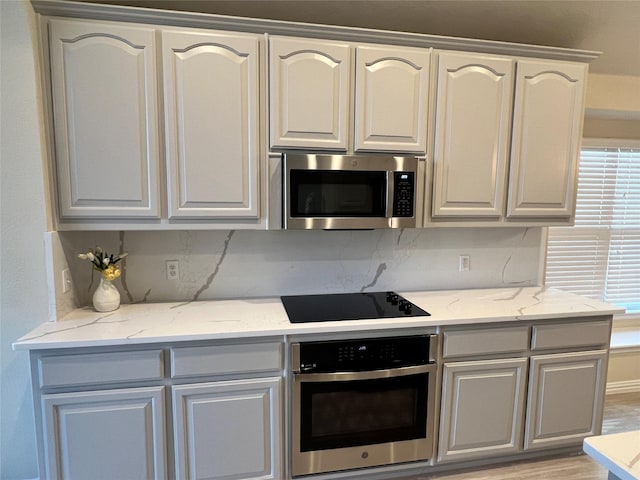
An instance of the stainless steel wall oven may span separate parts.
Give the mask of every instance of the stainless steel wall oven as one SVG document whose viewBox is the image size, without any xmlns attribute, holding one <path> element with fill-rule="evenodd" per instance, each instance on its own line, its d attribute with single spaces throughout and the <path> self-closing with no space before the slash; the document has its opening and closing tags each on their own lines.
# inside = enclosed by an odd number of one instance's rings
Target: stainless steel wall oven
<svg viewBox="0 0 640 480">
<path fill-rule="evenodd" d="M 433 452 L 435 390 L 437 347 L 436 335 L 415 336 L 298 343 L 292 344 L 292 381 L 293 385 L 292 424 L 292 474 L 295 476 L 430 459 Z"/>
</svg>

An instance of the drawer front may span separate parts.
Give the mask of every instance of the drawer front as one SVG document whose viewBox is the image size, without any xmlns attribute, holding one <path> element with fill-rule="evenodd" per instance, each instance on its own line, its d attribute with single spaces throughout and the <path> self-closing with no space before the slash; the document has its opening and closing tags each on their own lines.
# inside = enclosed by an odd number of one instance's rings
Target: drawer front
<svg viewBox="0 0 640 480">
<path fill-rule="evenodd" d="M 185 347 L 172 348 L 171 353 L 171 377 L 176 378 L 198 376 L 225 375 L 242 373 L 271 372 L 282 369 L 281 343 L 277 342 L 265 343 L 217 346 Z"/>
<path fill-rule="evenodd" d="M 38 357 L 38 372 L 39 384 L 41 388 L 85 385 L 95 385 L 137 381 L 161 380 L 164 376 L 162 356 L 162 350 L 147 350 L 143 351 L 136 351 L 90 354 L 50 356 Z"/>
<path fill-rule="evenodd" d="M 467 330 L 453 331 L 444 331 L 443 357 L 446 358 L 474 355 L 508 353 L 521 352 L 528 350 L 529 339 L 528 326 L 517 326 L 515 327 L 509 327 Z"/>
<path fill-rule="evenodd" d="M 608 345 L 610 340 L 610 323 L 607 319 L 602 321 L 536 325 L 533 327 L 532 338 L 532 350 L 593 346 Z"/>
</svg>

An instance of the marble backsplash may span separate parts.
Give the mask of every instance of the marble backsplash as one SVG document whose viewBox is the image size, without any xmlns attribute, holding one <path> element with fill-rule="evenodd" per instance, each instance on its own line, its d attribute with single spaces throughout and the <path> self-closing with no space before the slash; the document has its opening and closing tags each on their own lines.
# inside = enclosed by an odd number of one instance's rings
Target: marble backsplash
<svg viewBox="0 0 640 480">
<path fill-rule="evenodd" d="M 73 289 L 63 296 L 58 285 L 54 290 L 59 312 L 51 318 L 61 318 L 71 307 L 91 305 L 91 297 L 99 279 L 88 261 L 78 259 L 77 254 L 99 245 L 111 253 L 127 251 L 129 255 L 123 263 L 124 273 L 115 283 L 120 291 L 123 303 L 208 300 L 225 298 L 266 297 L 294 294 L 371 291 L 392 289 L 400 291 L 531 286 L 540 284 L 540 260 L 543 228 L 439 228 L 363 231 L 158 231 L 136 232 L 53 232 L 58 252 L 62 252 L 67 262 L 56 262 L 57 268 L 70 267 Z M 179 264 L 179 280 L 167 280 L 166 260 L 177 260 Z M 470 271 L 459 272 L 459 255 L 470 255 Z M 52 272 L 52 278 L 61 277 L 61 272 Z"/>
</svg>

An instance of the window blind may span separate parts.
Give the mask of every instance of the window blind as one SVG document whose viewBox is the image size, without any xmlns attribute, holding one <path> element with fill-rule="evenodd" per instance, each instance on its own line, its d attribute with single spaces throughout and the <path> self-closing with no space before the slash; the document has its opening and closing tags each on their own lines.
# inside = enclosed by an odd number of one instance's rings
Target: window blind
<svg viewBox="0 0 640 480">
<path fill-rule="evenodd" d="M 575 222 L 575 227 L 550 227 L 548 239 L 545 284 L 550 286 L 604 301 L 626 308 L 628 312 L 640 312 L 640 146 L 592 146 L 582 148 L 579 169 Z"/>
</svg>

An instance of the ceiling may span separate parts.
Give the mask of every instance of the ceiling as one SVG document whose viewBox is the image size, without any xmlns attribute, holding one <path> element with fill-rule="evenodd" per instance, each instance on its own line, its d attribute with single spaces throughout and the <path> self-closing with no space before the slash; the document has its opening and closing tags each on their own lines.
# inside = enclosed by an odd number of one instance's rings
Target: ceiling
<svg viewBox="0 0 640 480">
<path fill-rule="evenodd" d="M 640 76 L 640 0 L 377 0 L 91 0 L 92 2 L 251 17 L 433 34 L 599 51 L 603 54 L 591 63 L 590 71 L 597 73 Z"/>
</svg>

